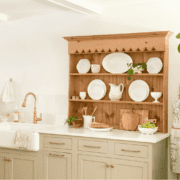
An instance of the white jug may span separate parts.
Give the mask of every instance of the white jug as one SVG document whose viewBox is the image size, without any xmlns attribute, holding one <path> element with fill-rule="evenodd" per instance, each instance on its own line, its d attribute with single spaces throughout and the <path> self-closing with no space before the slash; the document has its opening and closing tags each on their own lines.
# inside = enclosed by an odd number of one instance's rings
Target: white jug
<svg viewBox="0 0 180 180">
<path fill-rule="evenodd" d="M 90 115 L 83 115 L 84 121 L 84 128 L 89 128 L 89 126 L 92 122 L 92 118 L 94 123 L 95 121 L 95 117 L 93 117 Z"/>
<path fill-rule="evenodd" d="M 121 82 L 117 87 L 117 85 L 109 83 L 109 84 L 111 88 L 110 87 L 109 97 L 111 100 L 112 101 L 117 101 L 121 99 L 122 98 L 122 94 L 124 89 L 124 86 Z M 121 87 L 122 85 L 122 89 L 121 91 Z"/>
</svg>

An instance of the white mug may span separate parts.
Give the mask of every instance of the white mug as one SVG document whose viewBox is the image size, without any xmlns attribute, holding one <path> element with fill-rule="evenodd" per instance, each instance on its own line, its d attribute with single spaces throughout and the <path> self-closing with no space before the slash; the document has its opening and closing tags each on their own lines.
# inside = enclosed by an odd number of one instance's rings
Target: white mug
<svg viewBox="0 0 180 180">
<path fill-rule="evenodd" d="M 91 69 L 92 73 L 99 73 L 100 71 L 100 65 L 98 64 L 91 64 Z"/>
<path fill-rule="evenodd" d="M 89 126 L 92 122 L 92 118 L 94 123 L 95 121 L 95 117 L 93 117 L 90 115 L 83 115 L 84 121 L 84 128 L 89 128 Z"/>
<path fill-rule="evenodd" d="M 79 94 L 80 98 L 84 100 L 86 97 L 86 92 L 79 92 Z"/>
</svg>

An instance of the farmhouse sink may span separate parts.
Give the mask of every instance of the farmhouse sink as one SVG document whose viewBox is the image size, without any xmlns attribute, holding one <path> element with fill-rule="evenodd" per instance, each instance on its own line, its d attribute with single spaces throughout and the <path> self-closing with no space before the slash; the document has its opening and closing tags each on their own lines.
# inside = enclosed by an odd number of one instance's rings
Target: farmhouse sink
<svg viewBox="0 0 180 180">
<path fill-rule="evenodd" d="M 20 123 L 0 123 L 0 147 L 4 147 L 8 148 L 19 149 L 14 143 L 14 141 L 17 129 L 18 130 L 22 130 L 33 131 L 32 136 L 30 148 L 29 150 L 32 151 L 38 151 L 39 149 L 39 135 L 38 131 L 43 129 L 49 126 L 45 125 L 30 124 Z"/>
</svg>

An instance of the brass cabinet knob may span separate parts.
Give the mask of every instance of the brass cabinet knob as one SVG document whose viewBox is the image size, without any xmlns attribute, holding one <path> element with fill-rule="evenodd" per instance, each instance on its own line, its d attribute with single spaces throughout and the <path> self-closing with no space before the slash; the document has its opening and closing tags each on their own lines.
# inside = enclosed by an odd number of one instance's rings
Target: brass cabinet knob
<svg viewBox="0 0 180 180">
<path fill-rule="evenodd" d="M 112 166 L 111 164 L 111 168 L 114 168 L 113 164 Z"/>
<path fill-rule="evenodd" d="M 106 167 L 109 167 L 108 163 L 107 165 L 106 163 Z"/>
</svg>

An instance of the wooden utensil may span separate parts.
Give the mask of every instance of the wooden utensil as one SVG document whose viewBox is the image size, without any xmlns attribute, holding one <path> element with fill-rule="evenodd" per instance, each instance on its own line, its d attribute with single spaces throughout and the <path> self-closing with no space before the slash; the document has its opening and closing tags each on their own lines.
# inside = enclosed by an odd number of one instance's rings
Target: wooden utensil
<svg viewBox="0 0 180 180">
<path fill-rule="evenodd" d="M 85 112 L 85 115 L 87 115 L 87 106 L 85 107 L 83 107 L 83 111 Z"/>
<path fill-rule="evenodd" d="M 92 115 L 91 115 L 92 117 L 95 112 L 97 108 L 97 105 L 93 111 Z"/>
</svg>

